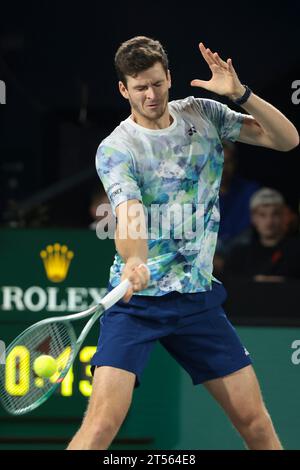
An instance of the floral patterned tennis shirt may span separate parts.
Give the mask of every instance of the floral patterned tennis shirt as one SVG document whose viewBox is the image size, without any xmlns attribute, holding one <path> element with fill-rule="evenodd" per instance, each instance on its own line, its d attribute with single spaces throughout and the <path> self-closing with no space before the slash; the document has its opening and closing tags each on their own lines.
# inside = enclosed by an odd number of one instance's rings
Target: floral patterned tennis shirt
<svg viewBox="0 0 300 470">
<path fill-rule="evenodd" d="M 173 122 L 168 128 L 153 130 L 140 126 L 129 117 L 125 120 L 106 138 L 101 143 L 96 154 L 96 168 L 110 201 L 114 215 L 116 207 L 125 201 L 135 199 L 142 202 L 146 218 L 148 234 L 148 266 L 151 272 L 151 279 L 147 289 L 134 294 L 139 295 L 161 296 L 173 290 L 182 293 L 192 293 L 210 290 L 212 280 L 217 281 L 212 274 L 213 268 L 213 260 L 216 244 L 220 217 L 219 206 L 219 192 L 224 158 L 222 140 L 234 141 L 238 138 L 245 115 L 234 111 L 222 103 L 209 99 L 191 97 L 170 102 L 168 106 Z M 109 280 L 114 288 L 119 282 L 124 265 L 122 258 L 116 253 Z"/>
</svg>

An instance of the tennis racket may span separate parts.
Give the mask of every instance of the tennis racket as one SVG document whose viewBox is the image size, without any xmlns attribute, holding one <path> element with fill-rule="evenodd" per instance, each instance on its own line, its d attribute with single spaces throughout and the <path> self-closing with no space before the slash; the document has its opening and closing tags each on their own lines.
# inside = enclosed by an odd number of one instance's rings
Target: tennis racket
<svg viewBox="0 0 300 470">
<path fill-rule="evenodd" d="M 47 400 L 64 379 L 74 361 L 81 346 L 92 326 L 101 315 L 123 297 L 131 283 L 127 278 L 111 291 L 97 304 L 82 312 L 70 315 L 45 319 L 32 325 L 22 332 L 8 347 L 6 351 L 6 364 L 0 366 L 0 401 L 5 409 L 11 414 L 18 415 L 30 412 Z M 52 356 L 56 360 L 57 370 L 50 378 L 38 377 L 33 370 L 33 364 L 36 358 L 44 354 Z M 86 324 L 77 338 L 71 322 L 83 319 L 93 315 Z"/>
</svg>

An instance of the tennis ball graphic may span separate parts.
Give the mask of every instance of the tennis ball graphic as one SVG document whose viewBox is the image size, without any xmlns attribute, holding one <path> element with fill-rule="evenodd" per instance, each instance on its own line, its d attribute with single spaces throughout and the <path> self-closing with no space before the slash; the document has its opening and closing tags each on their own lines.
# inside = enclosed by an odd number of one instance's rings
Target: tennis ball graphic
<svg viewBox="0 0 300 470">
<path fill-rule="evenodd" d="M 40 377 L 47 378 L 51 377 L 56 371 L 57 369 L 57 365 L 56 361 L 52 356 L 46 355 L 42 355 L 38 357 L 34 361 L 33 365 L 33 369 L 36 374 Z"/>
</svg>

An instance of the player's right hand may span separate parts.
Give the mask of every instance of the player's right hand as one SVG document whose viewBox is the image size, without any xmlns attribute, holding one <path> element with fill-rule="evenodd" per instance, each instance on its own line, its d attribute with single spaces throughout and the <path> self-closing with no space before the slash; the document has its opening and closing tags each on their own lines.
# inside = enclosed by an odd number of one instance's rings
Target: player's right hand
<svg viewBox="0 0 300 470">
<path fill-rule="evenodd" d="M 150 273 L 149 269 L 145 264 L 143 260 L 139 258 L 129 258 L 126 263 L 122 272 L 121 281 L 125 279 L 129 279 L 132 285 L 128 289 L 123 299 L 124 302 L 129 302 L 134 292 L 141 291 L 147 287 L 150 279 Z"/>
</svg>

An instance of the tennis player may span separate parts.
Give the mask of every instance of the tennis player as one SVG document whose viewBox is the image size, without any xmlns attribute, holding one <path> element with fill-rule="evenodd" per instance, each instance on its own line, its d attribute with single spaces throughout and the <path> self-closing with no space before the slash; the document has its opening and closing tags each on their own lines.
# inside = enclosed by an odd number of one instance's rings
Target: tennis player
<svg viewBox="0 0 300 470">
<path fill-rule="evenodd" d="M 130 102 L 131 114 L 100 144 L 96 158 L 97 170 L 107 193 L 117 222 L 115 235 L 116 255 L 110 273 L 109 290 L 125 278 L 130 278 L 132 286 L 121 301 L 106 312 L 102 318 L 98 348 L 93 358 L 93 392 L 81 427 L 69 445 L 69 449 L 107 449 L 116 435 L 130 407 L 134 388 L 139 385 L 151 351 L 157 339 L 188 373 L 194 385 L 203 384 L 222 407 L 249 449 L 282 449 L 263 399 L 249 353 L 243 346 L 221 307 L 227 295 L 223 285 L 212 276 L 213 257 L 216 245 L 219 222 L 218 196 L 223 164 L 222 140 L 237 141 L 287 152 L 299 144 L 299 136 L 293 124 L 278 110 L 252 92 L 248 86 L 241 84 L 230 58 L 226 61 L 200 43 L 200 51 L 212 74 L 210 81 L 192 80 L 191 85 L 225 96 L 244 109 L 249 114 L 236 112 L 218 101 L 193 97 L 168 102 L 171 79 L 166 53 L 159 41 L 139 36 L 124 42 L 117 51 L 115 61 L 120 93 Z"/>
</svg>

